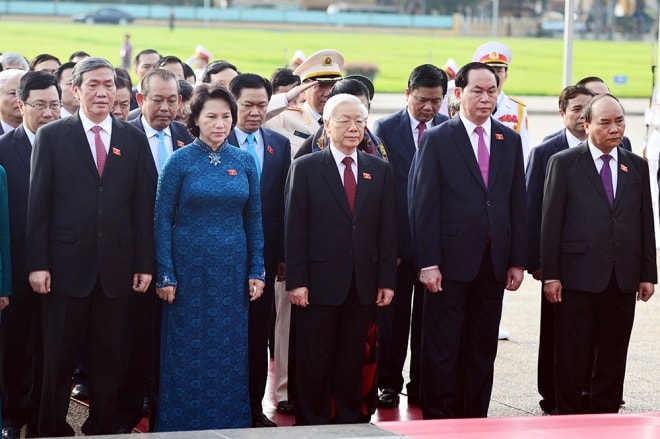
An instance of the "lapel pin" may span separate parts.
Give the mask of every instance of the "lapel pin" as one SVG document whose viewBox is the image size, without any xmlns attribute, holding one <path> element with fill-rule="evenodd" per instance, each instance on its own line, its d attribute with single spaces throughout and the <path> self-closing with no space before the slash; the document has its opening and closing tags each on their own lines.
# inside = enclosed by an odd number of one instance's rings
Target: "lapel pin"
<svg viewBox="0 0 660 439">
<path fill-rule="evenodd" d="M 369 173 L 363 172 L 362 175 L 365 180 L 371 180 L 371 175 Z"/>
<path fill-rule="evenodd" d="M 233 169 L 230 169 L 227 171 L 228 175 L 232 176 L 236 176 L 237 175 L 237 171 Z"/>
<path fill-rule="evenodd" d="M 178 147 L 183 147 L 185 145 L 183 141 L 179 140 L 176 141 Z"/>
<path fill-rule="evenodd" d="M 620 164 L 620 167 L 621 171 L 626 172 L 627 174 L 628 170 L 628 167 L 623 164 Z"/>
<path fill-rule="evenodd" d="M 274 154 L 274 149 L 269 145 L 268 144 L 267 149 L 268 153 L 272 155 Z"/>
<path fill-rule="evenodd" d="M 498 140 L 504 140 L 504 138 L 503 134 L 497 133 L 496 132 L 495 137 Z"/>
<path fill-rule="evenodd" d="M 112 153 L 117 156 L 121 156 L 121 150 L 117 148 L 113 147 L 112 149 Z"/>
</svg>

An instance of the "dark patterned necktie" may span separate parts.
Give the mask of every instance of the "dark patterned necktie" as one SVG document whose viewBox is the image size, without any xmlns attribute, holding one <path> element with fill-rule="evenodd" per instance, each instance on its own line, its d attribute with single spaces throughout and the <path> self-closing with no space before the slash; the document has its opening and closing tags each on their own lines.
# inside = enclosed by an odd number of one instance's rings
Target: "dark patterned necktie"
<svg viewBox="0 0 660 439">
<path fill-rule="evenodd" d="M 606 194 L 611 206 L 613 206 L 614 202 L 614 194 L 612 176 L 611 170 L 609 165 L 610 159 L 613 157 L 608 154 L 605 154 L 600 157 L 603 161 L 603 165 L 600 171 L 600 175 Z"/>
<path fill-rule="evenodd" d="M 99 126 L 95 126 L 91 128 L 91 129 L 94 134 L 95 147 L 97 156 L 97 167 L 99 176 L 102 176 L 105 164 L 107 157 L 107 153 L 106 148 L 102 139 L 99 132 L 103 129 Z"/>
<path fill-rule="evenodd" d="M 344 175 L 344 187 L 349 206 L 351 213 L 355 212 L 354 211 L 354 207 L 356 195 L 356 183 L 355 176 L 352 170 L 352 165 L 353 159 L 347 156 L 341 161 L 345 164 Z"/>
</svg>

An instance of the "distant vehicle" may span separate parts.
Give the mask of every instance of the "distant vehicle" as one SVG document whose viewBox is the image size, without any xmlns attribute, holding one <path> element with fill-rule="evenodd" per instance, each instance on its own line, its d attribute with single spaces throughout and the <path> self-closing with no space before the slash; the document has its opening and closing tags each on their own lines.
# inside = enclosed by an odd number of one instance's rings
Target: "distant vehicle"
<svg viewBox="0 0 660 439">
<path fill-rule="evenodd" d="M 564 18 L 563 14 L 556 12 L 547 12 L 542 16 L 540 30 L 539 28 L 538 36 L 543 37 L 559 37 L 563 36 L 564 30 Z M 574 18 L 574 22 L 573 29 L 575 34 L 585 33 L 588 29 L 586 23 L 581 18 L 576 15 Z"/>
<path fill-rule="evenodd" d="M 114 24 L 125 25 L 131 23 L 135 20 L 134 16 L 119 9 L 113 8 L 108 8 L 104 7 L 81 14 L 74 15 L 72 18 L 72 22 L 79 22 L 89 24 L 101 23 L 108 24 Z"/>
<path fill-rule="evenodd" d="M 393 6 L 370 4 L 358 4 L 352 3 L 350 4 L 341 2 L 339 3 L 333 3 L 328 6 L 326 10 L 327 14 L 334 14 L 346 12 L 369 13 L 380 13 L 395 14 L 399 12 L 397 7 Z"/>
</svg>

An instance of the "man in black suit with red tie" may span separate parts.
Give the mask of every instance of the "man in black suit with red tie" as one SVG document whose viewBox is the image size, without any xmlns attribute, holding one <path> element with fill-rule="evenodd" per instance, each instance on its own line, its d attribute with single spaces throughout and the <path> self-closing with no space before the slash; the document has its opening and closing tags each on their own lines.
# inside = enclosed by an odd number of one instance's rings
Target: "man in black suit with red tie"
<svg viewBox="0 0 660 439">
<path fill-rule="evenodd" d="M 134 294 L 130 295 L 129 315 L 125 326 L 124 352 L 125 368 L 119 394 L 119 416 L 117 422 L 117 432 L 128 433 L 142 420 L 144 408 L 148 408 L 150 425 L 154 426 L 157 409 L 158 366 L 160 339 L 160 322 L 161 302 L 156 295 L 154 282 L 146 295 Z M 155 192 L 157 186 L 159 171 L 173 151 L 192 142 L 192 137 L 183 124 L 174 120 L 177 114 L 181 99 L 178 80 L 174 74 L 164 69 L 150 70 L 143 78 L 137 97 L 141 116 L 128 122 L 146 134 L 151 152 L 148 162 L 148 171 Z"/>
<path fill-rule="evenodd" d="M 259 75 L 248 73 L 235 76 L 231 81 L 229 87 L 237 102 L 237 125 L 227 138 L 229 143 L 247 151 L 252 155 L 259 171 L 262 212 L 262 220 L 264 231 L 264 257 L 266 273 L 264 291 L 260 300 L 249 302 L 248 339 L 249 383 L 253 427 L 273 427 L 277 425 L 265 416 L 262 406 L 268 375 L 268 337 L 271 324 L 274 304 L 274 286 L 276 275 L 281 277 L 284 273 L 284 193 L 286 180 L 291 161 L 291 146 L 288 138 L 262 126 L 265 120 L 269 101 L 272 95 L 272 87 L 269 81 Z"/>
<path fill-rule="evenodd" d="M 520 136 L 491 117 L 498 94 L 498 77 L 490 66 L 476 62 L 465 65 L 457 74 L 455 93 L 460 100 L 460 115 L 424 134 L 416 162 L 413 197 L 414 245 L 420 270 L 419 279 L 427 289 L 423 311 L 421 397 L 422 412 L 425 419 L 441 418 L 486 417 L 490 400 L 502 305 L 503 289 L 515 291 L 521 285 L 527 249 L 527 231 L 522 150 Z"/>
<path fill-rule="evenodd" d="M 592 98 L 584 110 L 584 124 L 588 139 L 582 145 L 555 154 L 549 159 L 543 202 L 541 233 L 541 265 L 545 296 L 549 302 L 555 303 L 555 372 L 558 414 L 617 413 L 622 398 L 627 351 L 633 324 L 636 300 L 648 301 L 654 293 L 654 285 L 657 281 L 656 252 L 648 165 L 645 160 L 619 146 L 625 130 L 624 110 L 618 100 L 609 93 Z M 586 405 L 580 396 L 586 375 L 590 370 L 590 398 Z"/>
<path fill-rule="evenodd" d="M 81 428 L 86 435 L 114 433 L 117 410 L 117 395 L 121 374 L 121 344 L 129 297 L 133 290 L 143 294 L 149 286 L 154 268 L 153 214 L 155 195 L 148 173 L 149 147 L 144 134 L 127 123 L 114 118 L 110 115 L 115 96 L 116 78 L 112 63 L 100 58 L 88 58 L 76 64 L 73 73 L 73 90 L 80 103 L 80 112 L 70 117 L 41 127 L 37 134 L 32 156 L 27 225 L 27 268 L 32 289 L 43 296 L 44 373 L 39 422 L 39 436 L 71 436 L 74 432 L 66 420 L 69 405 L 70 377 L 82 323 L 89 320 L 86 334 L 89 375 L 89 416 Z"/>
<path fill-rule="evenodd" d="M 587 136 L 584 127 L 583 111 L 589 101 L 593 97 L 593 93 L 584 87 L 568 86 L 561 93 L 558 100 L 559 113 L 565 128 L 557 134 L 531 150 L 529 162 L 526 173 L 528 228 L 528 261 L 526 267 L 527 271 L 537 280 L 541 280 L 540 241 L 543 193 L 547 164 L 551 156 L 566 149 L 578 146 Z M 550 303 L 542 293 L 540 319 L 539 349 L 537 369 L 538 391 L 542 398 L 539 405 L 545 414 L 556 414 L 555 382 L 554 377 L 554 313 L 555 305 Z"/>
<path fill-rule="evenodd" d="M 368 111 L 354 95 L 340 94 L 328 99 L 324 109 L 324 125 L 330 137 L 330 146 L 319 153 L 306 155 L 293 162 L 287 182 L 285 223 L 286 283 L 295 318 L 294 339 L 296 352 L 294 404 L 297 424 L 357 423 L 364 420 L 361 416 L 361 390 L 367 330 L 377 306 L 387 306 L 392 300 L 396 279 L 396 223 L 392 170 L 384 160 L 355 150 L 363 137 Z"/>
</svg>

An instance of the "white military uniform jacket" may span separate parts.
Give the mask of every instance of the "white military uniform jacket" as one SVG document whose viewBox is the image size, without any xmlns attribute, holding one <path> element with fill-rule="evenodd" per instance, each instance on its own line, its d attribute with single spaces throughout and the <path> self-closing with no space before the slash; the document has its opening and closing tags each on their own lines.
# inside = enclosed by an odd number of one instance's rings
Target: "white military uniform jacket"
<svg viewBox="0 0 660 439">
<path fill-rule="evenodd" d="M 520 134 L 522 143 L 524 164 L 525 169 L 527 165 L 531 148 L 528 127 L 528 118 L 525 104 L 518 100 L 510 97 L 503 92 L 501 92 L 497 100 L 497 110 L 492 116 L 497 120 Z"/>
<path fill-rule="evenodd" d="M 297 152 L 304 140 L 316 133 L 321 125 L 315 117 L 307 101 L 300 107 L 291 106 L 275 117 L 267 121 L 264 126 L 281 134 L 289 138 L 291 145 L 291 153 L 293 158 Z"/>
</svg>

